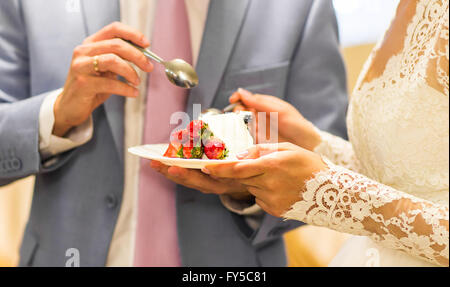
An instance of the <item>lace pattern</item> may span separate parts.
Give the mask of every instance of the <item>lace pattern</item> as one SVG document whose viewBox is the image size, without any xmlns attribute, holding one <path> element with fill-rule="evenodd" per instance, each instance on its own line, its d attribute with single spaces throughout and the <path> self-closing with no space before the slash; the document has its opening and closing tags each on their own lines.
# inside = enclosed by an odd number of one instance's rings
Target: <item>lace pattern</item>
<svg viewBox="0 0 450 287">
<path fill-rule="evenodd" d="M 359 172 L 360 170 L 360 165 L 359 161 L 356 156 L 351 143 L 350 142 L 326 132 L 316 129 L 316 132 L 320 135 L 321 139 L 321 143 L 313 151 L 325 157 L 329 160 L 335 164 L 339 165 L 354 171 Z"/>
<path fill-rule="evenodd" d="M 415 14 L 408 25 L 402 51 L 390 57 L 381 76 L 368 82 L 363 82 L 375 56 L 385 41 L 380 41 L 365 64 L 350 101 L 347 119 L 349 142 L 321 131 L 322 142 L 315 150 L 327 162 L 329 169 L 319 173 L 305 183 L 306 188 L 301 194 L 302 200 L 294 204 L 284 217 L 298 220 L 352 234 L 366 236 L 388 248 L 399 250 L 438 265 L 448 265 L 449 251 L 448 209 L 449 201 L 449 50 L 449 0 L 419 0 L 415 2 L 416 8 Z"/>
<path fill-rule="evenodd" d="M 422 198 L 448 205 L 449 173 L 449 83 L 448 64 L 449 60 L 448 1 L 442 0 L 423 0 L 417 2 L 415 14 L 407 28 L 403 50 L 389 59 L 382 75 L 370 82 L 362 82 L 380 45 L 374 51 L 363 69 L 351 99 L 347 117 L 348 133 L 356 157 L 360 163 L 360 172 L 375 180 Z"/>
<path fill-rule="evenodd" d="M 316 174 L 314 178 L 306 182 L 306 190 L 302 195 L 302 200 L 294 204 L 290 210 L 284 214 L 284 218 L 299 220 L 309 224 L 331 228 L 340 232 L 367 236 L 386 247 L 403 251 L 438 265 L 448 265 L 449 251 L 449 237 L 448 224 L 449 214 L 448 207 L 417 198 L 374 181 L 360 174 L 336 165 L 325 159 L 329 168 L 328 170 Z"/>
</svg>

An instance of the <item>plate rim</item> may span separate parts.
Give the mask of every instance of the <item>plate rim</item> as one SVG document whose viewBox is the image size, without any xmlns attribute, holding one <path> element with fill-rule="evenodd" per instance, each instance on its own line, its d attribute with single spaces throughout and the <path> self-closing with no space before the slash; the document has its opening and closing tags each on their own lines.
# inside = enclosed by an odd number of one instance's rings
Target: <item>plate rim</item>
<svg viewBox="0 0 450 287">
<path fill-rule="evenodd" d="M 147 144 L 129 147 L 127 150 L 130 153 L 141 158 L 163 162 L 164 161 L 169 161 L 173 163 L 185 164 L 194 163 L 197 165 L 202 165 L 206 166 L 208 162 L 211 165 L 219 164 L 223 163 L 223 164 L 249 161 L 252 159 L 246 159 L 242 160 L 236 159 L 230 160 L 224 159 L 226 160 L 196 159 L 175 158 L 165 157 L 162 155 L 152 155 L 144 156 L 136 151 L 134 150 L 144 148 L 147 146 L 168 146 L 168 143 L 158 144 Z M 195 169 L 200 169 L 203 167 L 184 167 L 182 168 Z M 173 166 L 179 166 L 174 164 L 173 164 Z"/>
</svg>

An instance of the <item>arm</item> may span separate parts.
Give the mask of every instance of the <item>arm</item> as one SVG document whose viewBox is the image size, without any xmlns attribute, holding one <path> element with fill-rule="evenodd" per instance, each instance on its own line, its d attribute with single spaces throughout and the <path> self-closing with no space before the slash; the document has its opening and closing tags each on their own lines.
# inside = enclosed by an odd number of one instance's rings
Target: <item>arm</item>
<svg viewBox="0 0 450 287">
<path fill-rule="evenodd" d="M 35 173 L 40 170 L 39 138 L 38 121 L 41 104 L 46 96 L 45 94 L 30 97 L 29 62 L 28 56 L 26 35 L 22 20 L 19 1 L 0 1 L 0 8 L 0 132 L 0 160 L 2 164 L 0 171 L 0 185 L 4 185 L 15 180 Z"/>
<path fill-rule="evenodd" d="M 449 249 L 448 205 L 436 204 L 410 195 L 372 180 L 362 175 L 331 163 L 315 153 L 289 143 L 261 144 L 251 148 L 241 159 L 254 159 L 230 164 L 214 165 L 207 167 L 209 174 L 222 179 L 233 178 L 247 187 L 248 191 L 256 197 L 256 203 L 265 211 L 277 217 L 297 220 L 308 224 L 327 227 L 341 232 L 369 236 L 389 248 L 401 250 L 439 265 L 448 265 Z M 449 193 L 445 189 L 442 193 Z"/>
<path fill-rule="evenodd" d="M 114 23 L 105 27 L 98 32 L 85 39 L 82 45 L 75 48 L 69 72 L 62 92 L 56 95 L 54 91 L 39 95 L 31 95 L 27 36 L 22 17 L 20 0 L 0 1 L 0 71 L 2 75 L 0 82 L 0 186 L 23 177 L 40 172 L 52 171 L 62 165 L 70 158 L 71 152 L 61 153 L 86 142 L 92 133 L 90 117 L 92 111 L 108 99 L 111 94 L 130 97 L 137 97 L 138 89 L 115 78 L 120 75 L 130 83 L 138 85 L 139 79 L 134 69 L 127 61 L 131 62 L 146 72 L 150 72 L 153 66 L 148 59 L 137 50 L 118 38 L 126 39 L 144 47 L 150 45 L 144 36 L 139 32 L 119 23 Z M 98 62 L 98 74 L 93 63 L 96 58 Z M 47 162 L 42 161 L 57 154 Z"/>
<path fill-rule="evenodd" d="M 389 248 L 401 250 L 415 256 L 439 265 L 448 266 L 449 252 L 449 213 L 448 206 L 433 203 L 410 195 L 379 183 L 353 171 L 328 163 L 328 169 L 320 172 L 307 182 L 305 191 L 301 193 L 301 200 L 292 205 L 291 209 L 284 214 L 285 218 L 299 220 L 314 225 L 327 227 L 342 232 L 358 235 L 369 236 L 376 241 Z"/>
<path fill-rule="evenodd" d="M 353 171 L 360 172 L 360 164 L 356 156 L 351 143 L 350 142 L 326 132 L 318 130 L 317 131 L 321 139 L 319 144 L 315 147 L 313 151 L 320 155 L 325 157 L 335 164 L 342 166 L 349 169 Z"/>
<path fill-rule="evenodd" d="M 80 127 L 75 128 L 64 138 L 57 137 L 52 134 L 54 119 L 53 108 L 56 98 L 61 91 L 57 90 L 34 96 L 30 95 L 29 63 L 26 33 L 23 23 L 20 2 L 12 0 L 0 2 L 0 69 L 2 77 L 0 79 L 0 185 L 5 185 L 17 179 L 41 172 L 53 170 L 64 164 L 72 153 L 63 153 L 88 141 L 92 135 L 92 125 L 90 121 Z M 52 156 L 59 154 L 56 160 L 45 161 Z"/>
</svg>

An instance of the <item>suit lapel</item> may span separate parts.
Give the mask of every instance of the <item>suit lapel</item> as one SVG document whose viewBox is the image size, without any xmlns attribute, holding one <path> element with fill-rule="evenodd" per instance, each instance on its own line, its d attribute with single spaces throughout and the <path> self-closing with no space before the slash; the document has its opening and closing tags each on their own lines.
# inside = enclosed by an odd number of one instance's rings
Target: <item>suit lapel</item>
<svg viewBox="0 0 450 287">
<path fill-rule="evenodd" d="M 202 109 L 210 107 L 213 101 L 226 68 L 236 40 L 241 28 L 250 0 L 211 0 L 197 65 L 197 71 L 199 78 L 199 86 L 191 91 L 186 109 L 189 115 L 192 115 L 193 104 L 202 104 Z"/>
<path fill-rule="evenodd" d="M 91 35 L 112 22 L 120 20 L 120 16 L 119 1 L 103 0 L 98 0 L 94 1 L 90 0 L 82 0 L 82 9 L 85 26 L 86 36 Z M 105 113 L 109 124 L 120 159 L 123 161 L 124 146 L 123 142 L 124 130 L 124 97 L 112 95 L 104 104 Z M 101 12 L 105 17 L 99 17 L 97 13 Z"/>
</svg>

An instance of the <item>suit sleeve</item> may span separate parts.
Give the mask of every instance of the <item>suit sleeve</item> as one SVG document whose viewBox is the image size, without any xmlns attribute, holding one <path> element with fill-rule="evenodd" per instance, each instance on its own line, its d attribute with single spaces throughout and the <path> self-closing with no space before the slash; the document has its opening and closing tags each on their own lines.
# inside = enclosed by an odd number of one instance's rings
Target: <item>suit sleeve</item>
<svg viewBox="0 0 450 287">
<path fill-rule="evenodd" d="M 0 2 L 0 186 L 30 175 L 54 169 L 63 163 L 65 158 L 69 156 L 70 152 L 60 156 L 60 160 L 54 160 L 49 164 L 43 165 L 39 149 L 39 116 L 42 103 L 47 96 L 51 92 L 37 95 L 31 95 L 30 82 L 30 64 L 28 50 L 27 36 L 24 25 L 24 21 L 21 11 L 21 5 L 19 0 L 5 0 Z"/>
<path fill-rule="evenodd" d="M 286 92 L 285 99 L 292 104 L 309 120 L 319 129 L 343 138 L 347 138 L 345 119 L 348 103 L 345 66 L 340 51 L 337 20 L 331 1 L 313 1 L 312 6 L 296 51 L 292 60 L 290 75 Z"/>
<path fill-rule="evenodd" d="M 285 100 L 292 104 L 309 120 L 320 129 L 341 137 L 346 138 L 346 130 L 345 119 L 348 101 L 344 63 L 340 53 L 338 30 L 335 12 L 331 1 L 312 1 L 308 16 L 293 57 L 286 89 Z M 253 235 L 253 243 L 257 245 L 281 236 L 285 232 L 304 224 L 287 221 L 265 214 L 260 227 Z"/>
</svg>

